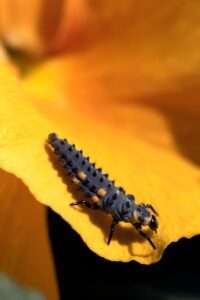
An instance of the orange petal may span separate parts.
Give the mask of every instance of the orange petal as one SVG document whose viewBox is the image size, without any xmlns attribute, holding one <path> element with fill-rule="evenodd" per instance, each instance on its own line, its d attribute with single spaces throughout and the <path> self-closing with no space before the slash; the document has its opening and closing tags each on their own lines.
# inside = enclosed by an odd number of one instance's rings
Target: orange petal
<svg viewBox="0 0 200 300">
<path fill-rule="evenodd" d="M 41 0 L 32 0 L 28 2 L 24 0 L 0 0 L 0 34 L 9 46 L 27 50 L 32 53 L 38 54 L 49 52 L 55 50 L 72 49 L 75 44 L 77 51 L 90 45 L 92 40 L 95 44 L 109 44 L 111 39 L 117 46 L 121 45 L 124 50 L 121 55 L 131 50 L 132 56 L 137 57 L 133 66 L 137 73 L 138 63 L 143 62 L 142 66 L 151 72 L 152 67 L 160 68 L 163 79 L 168 78 L 169 74 L 174 73 L 174 63 L 179 65 L 179 67 L 191 72 L 190 61 L 197 70 L 199 53 L 197 45 L 194 41 L 198 40 L 199 32 L 199 3 L 193 1 L 181 3 L 177 0 L 173 0 L 164 4 L 157 0 L 152 3 L 144 1 L 139 2 L 131 0 L 116 0 L 114 6 L 112 0 L 96 1 L 92 2 L 88 0 L 53 0 L 49 1 Z M 158 53 L 162 54 L 162 66 Z M 151 74 L 147 73 L 148 78 L 142 77 L 148 80 Z M 144 59 L 148 57 L 148 61 Z"/>
<path fill-rule="evenodd" d="M 97 3 L 91 7 L 87 1 L 78 0 L 75 2 L 80 9 L 79 18 L 85 14 L 88 19 L 87 24 L 92 24 L 88 30 L 86 41 L 95 39 L 95 44 L 88 43 L 88 47 L 81 49 L 75 53 L 71 52 L 67 60 L 60 59 L 56 62 L 39 67 L 29 75 L 25 83 L 31 90 L 44 96 L 47 90 L 47 98 L 52 96 L 48 93 L 49 83 L 52 77 L 51 87 L 54 91 L 52 97 L 58 93 L 60 97 L 70 96 L 74 101 L 84 98 L 89 107 L 95 101 L 109 101 L 128 102 L 135 101 L 149 105 L 167 107 L 176 110 L 184 109 L 195 112 L 200 106 L 195 107 L 199 97 L 199 37 L 200 30 L 198 13 L 200 4 L 192 2 L 181 4 L 175 0 L 161 5 L 159 1 L 152 3 L 142 1 L 141 3 L 127 0 L 122 2 L 118 0 L 114 6 L 112 1 Z M 61 49 L 65 42 L 65 29 L 59 29 L 57 45 Z M 71 22 L 77 23 L 71 12 L 70 18 Z M 50 78 L 46 76 L 46 72 L 50 72 Z"/>
<path fill-rule="evenodd" d="M 0 0 L 0 30 L 1 36 L 6 43 L 8 45 L 14 48 L 21 49 L 31 50 L 31 52 L 37 51 L 40 52 L 42 51 L 42 44 L 41 39 L 38 33 L 39 28 L 40 16 L 40 10 L 42 6 L 42 2 L 37 0 L 29 1 L 29 2 L 17 0 Z"/>
<path fill-rule="evenodd" d="M 35 55 L 40 55 L 54 51 L 63 50 L 63 48 L 72 48 L 76 47 L 84 42 L 85 35 L 84 32 L 89 30 L 87 29 L 91 27 L 91 18 L 89 5 L 83 0 L 76 0 L 70 1 L 64 0 L 53 0 L 49 1 L 41 0 L 32 0 L 28 2 L 24 0 L 0 0 L 0 35 L 7 45 L 15 49 L 23 50 Z"/>
</svg>

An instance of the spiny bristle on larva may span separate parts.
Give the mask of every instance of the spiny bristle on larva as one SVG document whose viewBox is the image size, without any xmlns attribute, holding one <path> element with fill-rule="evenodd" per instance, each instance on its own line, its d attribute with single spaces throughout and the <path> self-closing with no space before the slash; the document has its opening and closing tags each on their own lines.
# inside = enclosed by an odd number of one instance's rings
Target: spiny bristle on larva
<svg viewBox="0 0 200 300">
<path fill-rule="evenodd" d="M 69 176 L 76 176 L 81 182 L 82 190 L 86 190 L 91 189 L 91 192 L 95 193 L 100 187 L 104 186 L 110 190 L 114 182 L 108 179 L 108 174 L 102 174 L 102 169 L 100 168 L 96 169 L 95 163 L 90 162 L 88 157 L 83 157 L 83 150 L 76 150 L 75 145 L 69 144 L 66 139 L 60 139 L 56 133 L 50 133 L 48 137 L 48 142 L 53 148 L 55 153 L 58 157 L 65 169 Z M 95 192 L 93 187 L 93 186 L 95 187 Z"/>
</svg>

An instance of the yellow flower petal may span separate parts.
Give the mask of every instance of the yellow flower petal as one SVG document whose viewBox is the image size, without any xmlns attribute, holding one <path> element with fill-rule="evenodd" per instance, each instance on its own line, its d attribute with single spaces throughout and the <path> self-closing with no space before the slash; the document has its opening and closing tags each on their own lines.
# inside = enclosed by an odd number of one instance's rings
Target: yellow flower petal
<svg viewBox="0 0 200 300">
<path fill-rule="evenodd" d="M 160 6 L 159 1 L 154 3 L 126 1 L 116 1 L 116 7 L 111 0 L 92 7 L 87 2 L 77 0 L 76 4 L 80 9 L 79 17 L 74 19 L 72 13 L 71 20 L 78 20 L 82 12 L 87 12 L 88 24 L 93 24 L 87 28 L 88 40 L 93 41 L 89 47 L 35 68 L 23 81 L 2 72 L 0 76 L 0 123 L 2 129 L 0 133 L 0 167 L 15 174 L 25 182 L 37 199 L 51 207 L 70 223 L 92 250 L 108 259 L 125 261 L 134 260 L 147 264 L 159 260 L 166 246 L 171 242 L 177 240 L 183 236 L 188 237 L 198 234 L 200 229 L 199 212 L 199 162 L 198 123 L 200 106 L 198 102 L 199 88 L 199 47 L 198 43 L 199 29 L 199 3 L 180 4 L 176 1 Z M 130 226 L 120 225 L 110 246 L 105 245 L 111 218 L 101 212 L 83 211 L 68 206 L 74 196 L 66 188 L 66 184 L 62 181 L 50 158 L 51 156 L 44 144 L 48 134 L 53 131 L 57 132 L 82 148 L 120 185 L 124 186 L 127 192 L 135 194 L 138 202 L 152 203 L 159 212 L 159 232 L 152 237 L 158 249 L 154 252 L 147 242 L 141 241 Z M 58 48 L 65 44 L 65 30 L 59 29 L 57 44 Z"/>
<path fill-rule="evenodd" d="M 164 250 L 168 244 L 184 236 L 189 237 L 199 233 L 200 229 L 199 212 L 200 206 L 199 169 L 178 152 L 174 139 L 173 132 L 169 130 L 169 126 L 162 114 L 156 109 L 130 102 L 111 101 L 87 102 L 87 96 L 91 99 L 96 90 L 97 99 L 107 99 L 111 95 L 99 86 L 97 78 L 92 82 L 92 77 L 88 76 L 83 83 L 80 79 L 69 81 L 71 85 L 65 89 L 66 99 L 62 97 L 61 92 L 55 99 L 51 98 L 52 89 L 49 85 L 49 100 L 45 97 L 48 91 L 41 90 L 40 99 L 34 98 L 16 78 L 9 78 L 0 74 L 0 92 L 2 96 L 0 102 L 0 124 L 2 129 L 0 133 L 0 166 L 4 169 L 13 173 L 24 181 L 37 199 L 51 207 L 70 223 L 92 250 L 107 259 L 124 261 L 135 260 L 142 263 L 149 264 L 159 260 Z M 73 196 L 66 188 L 66 183 L 61 179 L 53 156 L 45 146 L 45 141 L 48 135 L 53 130 L 81 148 L 88 155 L 114 179 L 130 193 L 134 193 L 138 202 L 152 203 L 159 213 L 159 232 L 152 237 L 158 249 L 153 251 L 147 242 L 140 240 L 131 227 L 122 224 L 118 228 L 110 247 L 106 244 L 111 218 L 102 212 L 76 209 L 69 206 Z M 74 79 L 71 72 L 79 64 L 66 59 L 64 67 L 68 66 L 65 79 Z M 177 123 L 177 130 L 187 129 L 187 124 L 182 124 L 182 116 L 174 112 Z M 191 127 L 195 121 L 195 115 L 185 112 Z M 189 143 L 196 144 L 196 137 L 194 133 Z M 87 92 L 84 98 L 84 90 L 81 90 L 85 83 Z M 87 88 L 91 82 L 91 93 Z M 73 89 L 71 88 L 76 81 L 77 85 Z M 60 64 L 65 62 L 60 60 Z M 28 90 L 28 80 L 26 86 Z"/>
<path fill-rule="evenodd" d="M 48 238 L 46 223 L 46 210 L 42 205 L 35 201 L 34 197 L 28 190 L 21 180 L 12 175 L 0 170 L 0 179 L 1 183 L 0 188 L 0 197 L 1 201 L 0 216 L 1 223 L 0 230 L 0 241 L 1 247 L 0 260 L 1 272 L 8 274 L 18 282 L 26 286 L 30 286 L 40 291 L 45 295 L 47 299 L 58 299 L 58 292 L 55 282 L 56 282 L 52 259 L 51 251 Z M 0 298 L 4 298 L 2 293 Z M 45 265 L 45 268 L 41 267 Z"/>
</svg>

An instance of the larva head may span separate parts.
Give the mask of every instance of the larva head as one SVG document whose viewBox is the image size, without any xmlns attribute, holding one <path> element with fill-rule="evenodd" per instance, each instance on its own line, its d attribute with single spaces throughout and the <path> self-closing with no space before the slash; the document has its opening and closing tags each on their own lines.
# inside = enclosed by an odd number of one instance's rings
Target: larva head
<svg viewBox="0 0 200 300">
<path fill-rule="evenodd" d="M 137 205 L 137 206 L 133 214 L 134 219 L 136 223 L 140 224 L 142 226 L 148 226 L 151 230 L 156 231 L 158 227 L 158 223 L 157 218 L 156 219 L 157 214 L 153 207 L 150 205 L 140 204 L 142 205 Z"/>
</svg>

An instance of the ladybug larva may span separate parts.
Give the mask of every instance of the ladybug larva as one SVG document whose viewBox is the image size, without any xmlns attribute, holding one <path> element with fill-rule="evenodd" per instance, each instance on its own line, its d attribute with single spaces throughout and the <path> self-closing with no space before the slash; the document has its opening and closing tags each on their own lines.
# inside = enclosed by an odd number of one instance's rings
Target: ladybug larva
<svg viewBox="0 0 200 300">
<path fill-rule="evenodd" d="M 113 217 L 107 242 L 108 245 L 112 238 L 116 225 L 120 222 L 127 222 L 133 225 L 140 235 L 148 241 L 154 249 L 156 248 L 149 236 L 144 232 L 142 230 L 144 226 L 149 227 L 152 231 L 156 231 L 158 227 L 158 222 L 156 216 L 158 215 L 152 205 L 148 204 L 136 204 L 134 196 L 126 193 L 123 188 L 116 186 L 114 182 L 109 179 L 107 174 L 103 174 L 101 169 L 96 168 L 94 163 L 89 162 L 89 157 L 84 157 L 82 151 L 78 151 L 75 147 L 76 146 L 71 144 L 65 139 L 60 139 L 54 132 L 48 135 L 48 142 L 54 150 L 56 154 L 74 183 L 79 186 L 84 195 L 84 199 L 70 204 L 71 206 L 82 205 L 92 209 L 99 209 L 111 215 Z"/>
</svg>

